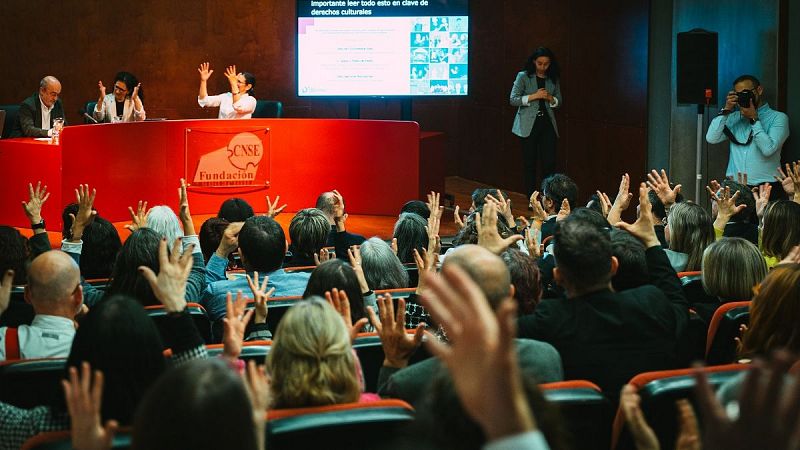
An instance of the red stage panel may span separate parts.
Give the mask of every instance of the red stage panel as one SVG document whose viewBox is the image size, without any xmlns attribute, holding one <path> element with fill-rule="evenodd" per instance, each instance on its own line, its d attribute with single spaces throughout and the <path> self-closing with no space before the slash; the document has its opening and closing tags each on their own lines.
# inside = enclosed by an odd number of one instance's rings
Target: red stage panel
<svg viewBox="0 0 800 450">
<path fill-rule="evenodd" d="M 43 185 L 47 185 L 50 196 L 44 208 L 43 215 L 48 229 L 60 231 L 62 198 L 61 189 L 61 147 L 29 138 L 0 140 L 0 224 L 13 226 L 30 227 L 29 222 L 21 206 L 21 201 L 28 199 L 28 182 L 36 185 L 36 181 L 41 181 Z M 69 199 L 75 198 L 73 194 L 65 197 Z"/>
<path fill-rule="evenodd" d="M 253 119 L 248 121 L 222 120 L 191 120 L 72 126 L 62 132 L 61 159 L 58 154 L 59 146 L 48 146 L 28 140 L 0 141 L 0 154 L 6 171 L 15 170 L 14 176 L 0 181 L 0 185 L 10 196 L 5 195 L 0 210 L 0 222 L 20 226 L 27 225 L 18 202 L 26 197 L 24 188 L 29 180 L 50 179 L 51 189 L 57 190 L 59 167 L 63 167 L 61 181 L 62 192 L 71 192 L 78 184 L 87 183 L 98 190 L 96 206 L 102 215 L 112 221 L 128 220 L 127 206 L 146 199 L 150 205 L 165 204 L 176 210 L 178 180 L 186 175 L 187 130 L 237 133 L 254 129 L 267 129 L 269 156 L 268 187 L 190 188 L 190 205 L 194 214 L 214 214 L 223 200 L 232 196 L 244 197 L 258 211 L 266 210 L 263 197 L 279 195 L 291 211 L 313 206 L 319 192 L 336 188 L 344 195 L 349 213 L 376 215 L 396 215 L 404 201 L 419 197 L 419 128 L 416 122 L 322 119 Z M 72 196 L 57 197 L 49 201 L 48 230 L 58 230 L 60 209 Z M 28 154 L 47 149 L 46 154 L 37 154 L 33 165 Z M 21 214 L 11 214 L 15 207 Z M 25 171 L 16 169 L 27 164 Z"/>
</svg>

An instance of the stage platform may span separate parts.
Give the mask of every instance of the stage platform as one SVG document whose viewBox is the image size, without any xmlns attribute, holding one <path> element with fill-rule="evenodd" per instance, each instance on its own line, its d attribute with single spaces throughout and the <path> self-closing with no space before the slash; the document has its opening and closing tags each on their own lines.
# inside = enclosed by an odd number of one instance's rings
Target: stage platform
<svg viewBox="0 0 800 450">
<path fill-rule="evenodd" d="M 127 207 L 146 199 L 150 205 L 165 204 L 177 210 L 179 178 L 187 178 L 191 208 L 196 218 L 215 214 L 221 202 L 230 197 L 243 197 L 258 210 L 265 208 L 264 197 L 281 195 L 281 202 L 289 205 L 282 218 L 290 218 L 294 211 L 313 206 L 319 193 L 336 188 L 344 195 L 353 228 L 365 216 L 368 223 L 381 222 L 378 216 L 393 222 L 402 204 L 411 199 L 424 199 L 426 191 L 444 191 L 445 137 L 440 133 L 420 132 L 416 122 L 325 119 L 253 119 L 245 121 L 225 120 L 190 120 L 71 126 L 64 129 L 59 146 L 28 138 L 0 140 L 0 190 L 0 223 L 24 228 L 28 225 L 19 203 L 27 197 L 27 185 L 41 180 L 52 194 L 43 213 L 49 232 L 60 232 L 62 207 L 74 200 L 74 188 L 83 183 L 97 189 L 96 209 L 108 220 L 122 224 L 129 220 Z"/>
</svg>

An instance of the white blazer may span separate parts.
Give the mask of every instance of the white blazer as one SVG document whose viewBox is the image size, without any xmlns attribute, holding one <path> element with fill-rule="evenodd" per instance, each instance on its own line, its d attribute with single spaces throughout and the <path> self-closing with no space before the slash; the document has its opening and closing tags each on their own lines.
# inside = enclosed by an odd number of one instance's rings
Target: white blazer
<svg viewBox="0 0 800 450">
<path fill-rule="evenodd" d="M 99 122 L 111 122 L 111 118 L 118 116 L 116 109 L 116 102 L 113 94 L 106 94 L 103 99 L 104 108 L 101 112 L 98 108 L 102 105 L 97 105 L 93 113 L 93 117 Z M 143 105 L 141 111 L 136 111 L 134 104 L 130 97 L 126 97 L 124 104 L 124 107 L 122 115 L 122 122 L 144 121 L 146 117 L 145 111 Z"/>
</svg>

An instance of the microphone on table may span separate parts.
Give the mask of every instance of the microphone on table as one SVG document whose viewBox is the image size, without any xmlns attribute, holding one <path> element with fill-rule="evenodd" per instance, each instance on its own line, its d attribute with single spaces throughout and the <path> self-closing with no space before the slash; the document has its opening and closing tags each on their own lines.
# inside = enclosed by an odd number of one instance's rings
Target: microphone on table
<svg viewBox="0 0 800 450">
<path fill-rule="evenodd" d="M 96 124 L 100 123 L 85 111 L 85 110 L 82 109 L 78 111 L 84 118 L 89 120 L 90 121 L 95 124 Z"/>
</svg>

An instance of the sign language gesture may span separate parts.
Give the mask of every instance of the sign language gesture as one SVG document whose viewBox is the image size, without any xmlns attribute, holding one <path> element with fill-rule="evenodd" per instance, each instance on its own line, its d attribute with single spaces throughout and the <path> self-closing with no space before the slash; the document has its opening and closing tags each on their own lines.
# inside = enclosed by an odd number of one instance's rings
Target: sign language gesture
<svg viewBox="0 0 800 450">
<path fill-rule="evenodd" d="M 746 208 L 746 204 L 736 205 L 740 192 L 736 191 L 732 196 L 730 192 L 730 187 L 726 186 L 721 193 L 713 191 L 708 185 L 706 188 L 710 195 L 712 201 L 714 201 L 717 205 L 718 212 L 717 217 L 714 222 L 714 227 L 720 230 L 724 230 L 725 226 L 730 219 L 732 217 Z"/>
<path fill-rule="evenodd" d="M 226 68 L 225 75 L 233 87 L 237 82 L 237 75 L 238 73 L 235 65 L 231 65 Z"/>
<path fill-rule="evenodd" d="M 102 372 L 98 371 L 91 372 L 90 363 L 82 362 L 80 377 L 76 367 L 69 367 L 69 381 L 62 379 L 62 385 L 64 390 L 67 408 L 70 416 L 72 444 L 72 448 L 82 450 L 102 450 L 112 448 L 112 442 L 118 426 L 117 420 L 108 420 L 104 426 L 101 425 L 101 409 L 104 378 Z"/>
<path fill-rule="evenodd" d="M 476 212 L 475 218 L 478 235 L 478 244 L 492 252 L 499 255 L 510 246 L 523 239 L 523 236 L 516 234 L 504 239 L 500 235 L 497 229 L 497 206 L 492 202 L 486 202 L 483 208 L 483 214 Z"/>
<path fill-rule="evenodd" d="M 131 215 L 131 224 L 125 225 L 125 228 L 129 230 L 130 232 L 134 232 L 139 229 L 146 227 L 147 217 L 149 211 L 147 208 L 147 201 L 141 201 L 141 199 L 138 203 L 137 209 L 135 212 L 129 205 L 128 210 Z"/>
<path fill-rule="evenodd" d="M 680 183 L 673 188 L 670 187 L 670 183 L 666 172 L 663 168 L 660 173 L 654 169 L 647 176 L 648 180 L 647 187 L 654 191 L 665 207 L 667 209 L 676 202 L 676 198 L 682 189 Z"/>
<path fill-rule="evenodd" d="M 104 98 L 107 92 L 106 93 L 106 88 L 103 84 L 102 81 L 98 81 L 98 87 L 100 99 Z"/>
<path fill-rule="evenodd" d="M 418 324 L 414 336 L 407 334 L 404 326 L 406 313 L 405 306 L 405 299 L 399 298 L 396 313 L 390 293 L 377 298 L 380 319 L 371 306 L 367 308 L 370 320 L 381 340 L 385 356 L 383 365 L 388 367 L 403 368 L 407 366 L 410 358 L 416 350 L 421 345 L 425 327 L 424 323 Z"/>
<path fill-rule="evenodd" d="M 242 291 L 238 290 L 234 302 L 231 292 L 227 292 L 226 299 L 226 316 L 223 320 L 223 356 L 230 361 L 236 361 L 241 353 L 246 327 L 254 313 L 253 309 L 246 310 L 247 299 L 242 296 Z"/>
<path fill-rule="evenodd" d="M 334 288 L 330 291 L 325 291 L 325 297 L 328 303 L 332 305 L 342 318 L 349 333 L 351 338 L 351 343 L 355 340 L 358 334 L 368 323 L 368 318 L 360 318 L 354 325 L 352 321 L 349 298 L 344 290 L 340 290 Z"/>
<path fill-rule="evenodd" d="M 178 190 L 179 196 L 179 216 L 183 226 L 185 236 L 191 236 L 196 234 L 194 225 L 189 208 L 187 189 L 187 185 L 185 179 L 181 178 L 180 181 L 180 186 Z"/>
<path fill-rule="evenodd" d="M 93 205 L 96 195 L 96 189 L 89 190 L 89 184 L 85 185 L 81 184 L 75 191 L 77 202 L 79 206 L 77 213 L 69 215 L 72 220 L 71 233 L 72 237 L 71 241 L 75 242 L 80 241 L 82 234 L 85 229 L 93 220 L 97 213 L 93 209 Z"/>
<path fill-rule="evenodd" d="M 283 204 L 282 206 L 278 207 L 280 196 L 276 196 L 274 202 L 271 202 L 269 196 L 266 196 L 266 201 L 268 209 L 268 216 L 273 218 L 280 214 L 287 206 L 287 204 Z"/>
<path fill-rule="evenodd" d="M 648 195 L 649 191 L 645 183 L 641 183 L 639 190 L 640 213 L 638 219 L 632 224 L 621 222 L 616 223 L 615 226 L 629 232 L 643 243 L 646 249 L 660 245 L 660 242 L 656 236 L 652 216 L 652 207 Z"/>
<path fill-rule="evenodd" d="M 258 280 L 259 276 L 258 272 L 255 270 L 253 279 L 246 273 L 248 284 L 253 294 L 255 314 L 254 324 L 266 323 L 268 312 L 268 307 L 267 302 L 269 298 L 275 291 L 274 287 L 268 290 L 267 291 L 269 277 L 265 275 L 260 285 Z"/>
<path fill-rule="evenodd" d="M 543 208 L 541 203 L 539 200 L 540 193 L 538 191 L 534 191 L 531 196 L 529 200 L 529 205 L 533 211 L 531 218 L 535 221 L 543 222 L 547 220 L 547 215 Z"/>
<path fill-rule="evenodd" d="M 42 222 L 41 211 L 44 203 L 46 202 L 50 195 L 47 191 L 47 186 L 42 187 L 41 182 L 37 182 L 37 185 L 35 189 L 29 182 L 29 198 L 28 202 L 22 201 L 22 205 L 26 215 L 28 218 L 31 224 L 38 224 Z"/>
<path fill-rule="evenodd" d="M 200 78 L 201 82 L 207 82 L 210 77 L 213 73 L 214 71 L 209 68 L 211 63 L 207 62 L 203 62 L 205 63 L 201 63 L 198 69 L 199 75 L 200 73 Z"/>
<path fill-rule="evenodd" d="M 187 281 L 193 265 L 192 253 L 194 248 L 194 244 L 189 245 L 181 254 L 182 238 L 176 238 L 171 252 L 168 256 L 166 238 L 162 238 L 159 244 L 159 261 L 160 269 L 157 276 L 152 269 L 146 266 L 139 266 L 138 270 L 151 287 L 155 296 L 164 306 L 167 312 L 182 312 L 186 306 L 185 294 Z"/>
</svg>

